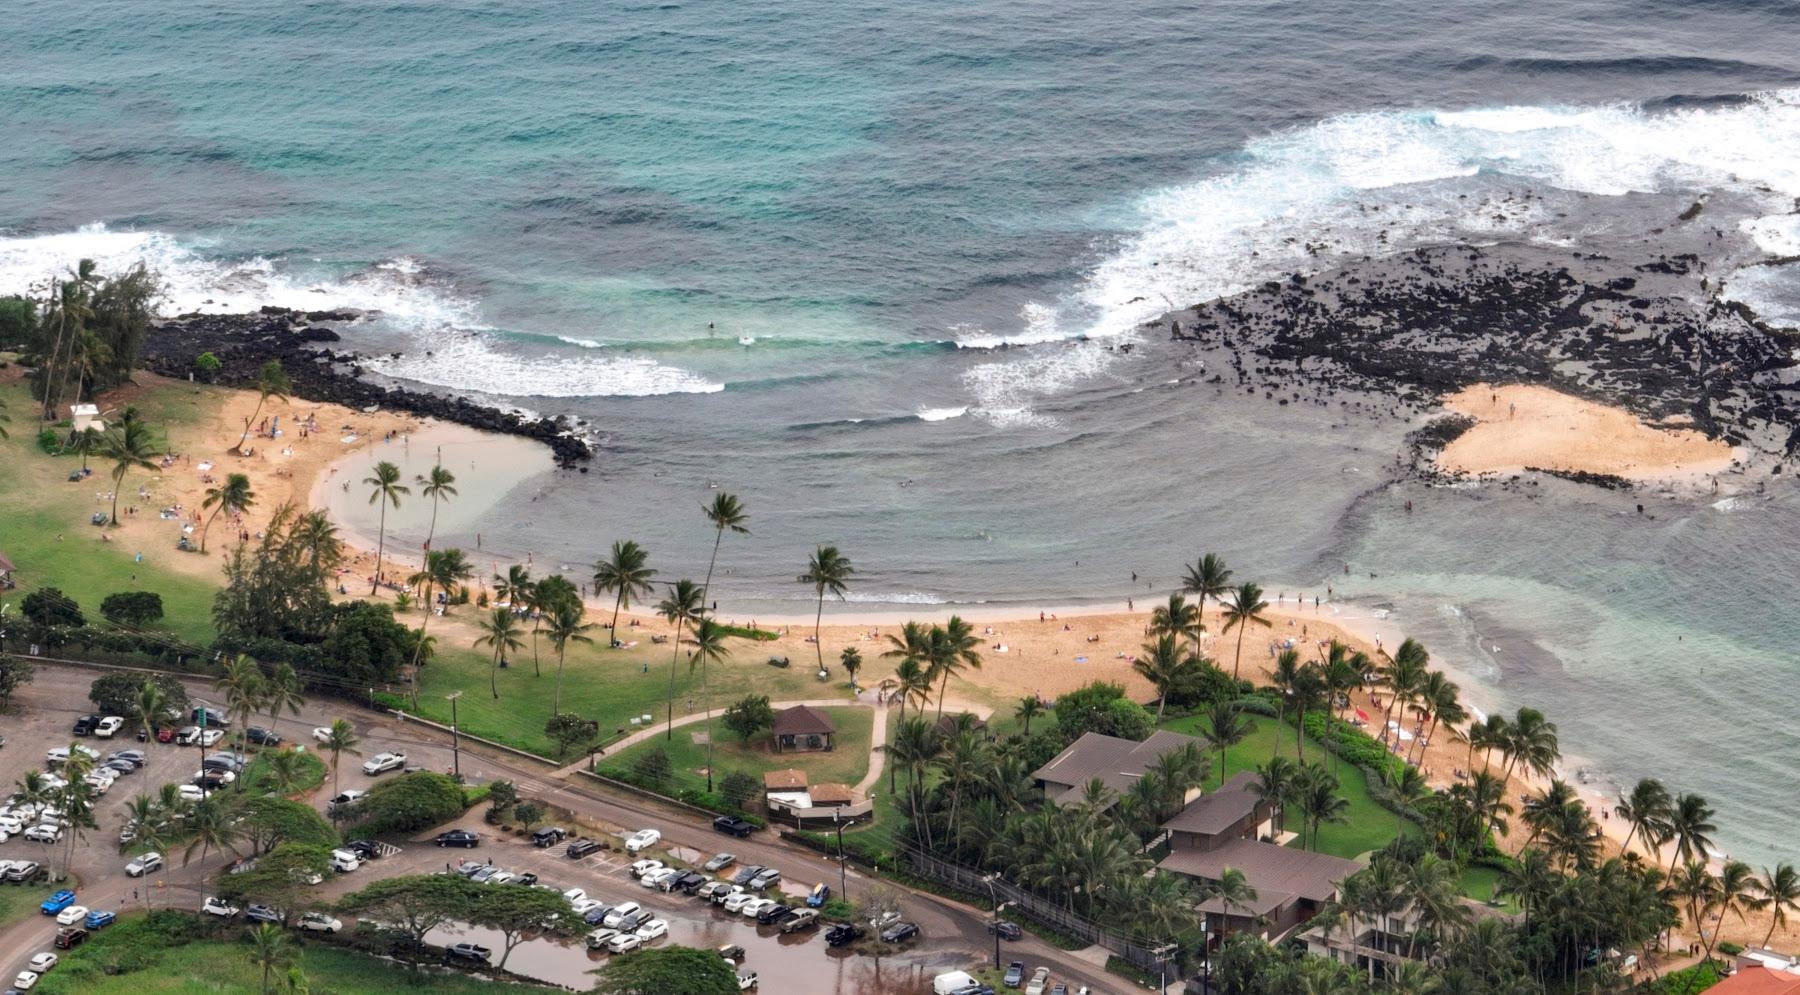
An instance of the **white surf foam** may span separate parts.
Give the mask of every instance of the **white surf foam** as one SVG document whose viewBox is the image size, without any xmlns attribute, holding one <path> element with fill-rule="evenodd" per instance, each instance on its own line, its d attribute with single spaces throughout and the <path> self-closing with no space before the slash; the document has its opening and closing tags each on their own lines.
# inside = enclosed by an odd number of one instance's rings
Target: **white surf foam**
<svg viewBox="0 0 1800 995">
<path fill-rule="evenodd" d="M 969 410 L 967 406 L 958 407 L 920 408 L 915 414 L 921 421 L 930 422 L 945 421 L 963 416 Z"/>
<path fill-rule="evenodd" d="M 497 396 L 532 397 L 646 396 L 676 393 L 710 393 L 724 390 L 724 385 L 675 367 L 666 366 L 644 357 L 571 356 L 555 354 L 531 355 L 495 349 L 486 335 L 461 334 L 432 342 L 428 351 L 422 347 L 403 353 L 399 358 L 381 357 L 370 359 L 369 368 L 389 376 Z"/>
</svg>

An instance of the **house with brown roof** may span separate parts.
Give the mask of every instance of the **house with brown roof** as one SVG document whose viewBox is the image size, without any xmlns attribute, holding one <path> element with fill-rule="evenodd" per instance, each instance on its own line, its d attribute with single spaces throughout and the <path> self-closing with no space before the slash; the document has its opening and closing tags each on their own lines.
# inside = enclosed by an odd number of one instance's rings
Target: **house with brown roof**
<svg viewBox="0 0 1800 995">
<path fill-rule="evenodd" d="M 815 807 L 831 807 L 852 805 L 856 800 L 854 793 L 848 785 L 835 782 L 825 782 L 812 786 L 808 792 Z"/>
<path fill-rule="evenodd" d="M 1097 779 L 1111 791 L 1115 800 L 1129 791 L 1132 785 L 1164 754 L 1201 741 L 1193 737 L 1159 730 L 1142 742 L 1088 732 L 1031 775 L 1048 800 L 1060 806 L 1080 804 L 1089 782 Z M 1200 792 L 1196 789 L 1188 791 L 1187 800 L 1192 801 Z"/>
<path fill-rule="evenodd" d="M 797 769 L 784 769 L 766 772 L 764 776 L 765 792 L 779 792 L 806 791 L 808 787 L 808 777 L 804 771 Z"/>
<path fill-rule="evenodd" d="M 835 727 L 823 712 L 805 705 L 796 705 L 776 713 L 772 725 L 772 738 L 776 752 L 797 752 L 828 751 L 834 748 Z"/>
</svg>

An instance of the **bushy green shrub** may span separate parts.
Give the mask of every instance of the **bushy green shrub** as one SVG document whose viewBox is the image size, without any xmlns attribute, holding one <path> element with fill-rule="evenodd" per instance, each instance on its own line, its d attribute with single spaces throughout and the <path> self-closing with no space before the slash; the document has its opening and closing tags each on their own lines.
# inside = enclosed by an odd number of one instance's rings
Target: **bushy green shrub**
<svg viewBox="0 0 1800 995">
<path fill-rule="evenodd" d="M 453 819 L 462 813 L 464 795 L 461 787 L 447 775 L 421 771 L 402 775 L 376 784 L 365 797 L 357 801 L 350 813 L 354 834 L 361 835 L 415 832 Z"/>
</svg>

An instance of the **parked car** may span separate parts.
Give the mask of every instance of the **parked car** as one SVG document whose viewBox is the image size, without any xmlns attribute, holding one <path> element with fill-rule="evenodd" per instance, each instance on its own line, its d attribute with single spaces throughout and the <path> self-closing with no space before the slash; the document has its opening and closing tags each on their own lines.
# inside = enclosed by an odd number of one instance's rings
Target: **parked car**
<svg viewBox="0 0 1800 995">
<path fill-rule="evenodd" d="M 620 930 L 609 928 L 601 928 L 588 933 L 585 939 L 586 946 L 591 950 L 603 949 L 615 936 L 619 935 Z"/>
<path fill-rule="evenodd" d="M 1026 995 L 1044 995 L 1047 987 L 1047 982 L 1050 971 L 1048 967 L 1040 966 L 1033 973 L 1030 981 L 1025 988 Z"/>
<path fill-rule="evenodd" d="M 779 870 L 772 868 L 767 868 L 749 881 L 748 886 L 751 890 L 762 890 L 773 886 L 781 880 L 781 874 Z"/>
<path fill-rule="evenodd" d="M 83 925 L 87 930 L 94 931 L 104 928 L 114 923 L 117 918 L 116 913 L 109 910 L 94 909 L 90 911 L 85 918 Z"/>
<path fill-rule="evenodd" d="M 366 795 L 365 791 L 357 789 L 347 789 L 330 799 L 328 803 L 328 811 L 333 814 L 340 813 L 347 809 L 357 801 Z"/>
<path fill-rule="evenodd" d="M 178 787 L 178 795 L 182 800 L 196 803 L 205 799 L 209 793 L 205 788 L 191 784 L 183 784 Z"/>
<path fill-rule="evenodd" d="M 583 838 L 570 843 L 566 849 L 566 855 L 571 859 L 580 859 L 604 849 L 604 845 L 598 841 Z"/>
<path fill-rule="evenodd" d="M 716 873 L 736 862 L 736 856 L 727 852 L 721 852 L 716 854 L 703 865 L 703 870 L 709 873 Z"/>
<path fill-rule="evenodd" d="M 93 735 L 99 738 L 111 738 L 124 726 L 124 718 L 117 716 L 107 716 L 100 719 L 93 727 Z"/>
<path fill-rule="evenodd" d="M 566 830 L 556 827 L 544 827 L 533 832 L 530 837 L 533 845 L 539 848 L 545 848 L 552 847 L 566 838 L 568 834 Z"/>
<path fill-rule="evenodd" d="M 582 914 L 582 920 L 589 925 L 600 925 L 607 914 L 611 913 L 612 907 L 604 904 L 597 904 Z"/>
<path fill-rule="evenodd" d="M 665 890 L 673 892 L 678 891 L 692 895 L 696 889 L 707 883 L 708 879 L 704 875 L 691 871 L 685 871 L 680 874 L 668 884 Z"/>
<path fill-rule="evenodd" d="M 920 933 L 919 927 L 912 922 L 900 921 L 889 926 L 881 932 L 880 938 L 883 942 L 892 944 L 904 942 L 918 937 Z"/>
<path fill-rule="evenodd" d="M 653 918 L 637 927 L 636 933 L 645 943 L 667 935 L 669 926 L 665 920 Z"/>
<path fill-rule="evenodd" d="M 748 837 L 755 829 L 754 825 L 741 817 L 733 816 L 719 816 L 713 820 L 713 827 L 718 831 L 740 838 Z"/>
<path fill-rule="evenodd" d="M 744 902 L 756 896 L 746 891 L 741 885 L 726 885 L 723 889 L 715 889 L 710 899 L 712 903 L 723 907 L 737 899 L 735 903 L 726 911 L 735 911 Z"/>
<path fill-rule="evenodd" d="M 746 885 L 754 878 L 766 869 L 760 865 L 748 865 L 739 869 L 731 879 L 735 884 Z"/>
<path fill-rule="evenodd" d="M 253 922 L 272 923 L 279 924 L 283 917 L 281 911 L 275 907 L 263 904 L 250 904 L 244 912 L 246 920 Z"/>
<path fill-rule="evenodd" d="M 673 879 L 681 873 L 679 869 L 671 867 L 660 867 L 644 875 L 638 880 L 641 886 L 647 888 L 658 888 L 665 882 Z"/>
<path fill-rule="evenodd" d="M 363 772 L 368 775 L 377 775 L 385 772 L 402 768 L 406 763 L 406 757 L 405 753 L 389 752 L 384 752 L 375 755 L 364 762 L 362 766 Z"/>
<path fill-rule="evenodd" d="M 331 867 L 341 873 L 347 873 L 355 871 L 360 867 L 361 861 L 355 852 L 344 849 L 333 849 L 331 853 Z"/>
<path fill-rule="evenodd" d="M 328 744 L 332 738 L 332 730 L 328 727 L 315 727 L 311 732 L 311 737 L 316 741 L 323 744 Z"/>
<path fill-rule="evenodd" d="M 779 902 L 773 902 L 759 910 L 755 918 L 759 924 L 766 925 L 775 924 L 784 920 L 788 915 L 794 911 L 791 907 Z"/>
<path fill-rule="evenodd" d="M 480 837 L 473 832 L 458 829 L 438 834 L 434 839 L 435 844 L 440 847 L 449 847 L 472 848 L 479 846 Z"/>
<path fill-rule="evenodd" d="M 226 713 L 205 703 L 198 703 L 191 711 L 189 717 L 190 721 L 196 724 L 223 729 L 230 727 L 231 721 Z"/>
<path fill-rule="evenodd" d="M 205 900 L 200 911 L 204 913 L 222 918 L 232 918 L 239 914 L 241 909 L 213 896 L 209 896 Z"/>
<path fill-rule="evenodd" d="M 284 741 L 279 734 L 272 730 L 259 726 L 252 726 L 247 728 L 245 732 L 248 742 L 256 745 L 267 746 L 278 745 Z"/>
<path fill-rule="evenodd" d="M 71 949 L 86 941 L 89 937 L 89 932 L 85 929 L 78 926 L 69 926 L 58 930 L 53 940 L 53 946 L 59 949 Z"/>
<path fill-rule="evenodd" d="M 525 886 L 533 886 L 538 884 L 539 880 L 539 876 L 535 873 L 527 872 L 521 874 L 513 880 L 514 884 Z"/>
<path fill-rule="evenodd" d="M 75 736 L 90 736 L 101 721 L 101 716 L 91 714 L 79 716 L 73 724 L 72 731 Z"/>
<path fill-rule="evenodd" d="M 831 891 L 828 885 L 821 883 L 814 886 L 806 900 L 807 908 L 820 909 L 830 899 Z"/>
<path fill-rule="evenodd" d="M 1024 981 L 1025 965 L 1020 961 L 1012 961 L 1008 966 L 1002 978 L 1003 986 L 1016 989 L 1021 987 Z"/>
<path fill-rule="evenodd" d="M 867 929 L 851 923 L 837 923 L 827 928 L 824 935 L 827 945 L 831 947 L 837 947 L 846 945 L 867 935 Z"/>
<path fill-rule="evenodd" d="M 106 758 L 109 761 L 126 761 L 140 768 L 146 761 L 146 754 L 141 750 L 133 748 L 109 753 Z"/>
<path fill-rule="evenodd" d="M 197 744 L 203 747 L 211 747 L 220 741 L 224 735 L 223 731 L 215 728 L 200 729 L 195 727 L 188 727 L 192 731 L 186 740 L 182 740 L 178 734 L 177 741 L 183 745 L 193 745 Z"/>
<path fill-rule="evenodd" d="M 10 883 L 23 883 L 33 881 L 44 873 L 41 865 L 34 861 L 24 860 L 22 861 L 13 861 L 11 867 L 5 872 L 5 879 Z"/>
<path fill-rule="evenodd" d="M 657 859 L 646 858 L 636 861 L 628 867 L 628 874 L 634 878 L 640 878 L 663 868 L 663 863 Z"/>
<path fill-rule="evenodd" d="M 492 953 L 490 949 L 474 943 L 458 943 L 446 948 L 445 953 L 448 960 L 457 962 L 486 964 L 490 963 Z"/>
<path fill-rule="evenodd" d="M 41 903 L 40 910 L 44 915 L 56 915 L 75 903 L 76 894 L 73 890 L 64 889 L 54 893 Z"/>
<path fill-rule="evenodd" d="M 737 976 L 737 983 L 739 991 L 745 991 L 755 989 L 759 987 L 759 977 L 757 972 L 749 972 Z"/>
<path fill-rule="evenodd" d="M 735 963 L 743 960 L 746 955 L 746 951 L 741 945 L 727 944 L 717 948 L 717 953 L 724 959 Z"/>
<path fill-rule="evenodd" d="M 200 788 L 209 792 L 218 790 L 235 782 L 236 775 L 229 771 L 219 770 L 204 770 L 196 773 L 191 783 Z"/>
<path fill-rule="evenodd" d="M 202 769 L 208 770 L 229 771 L 235 773 L 241 773 L 248 763 L 248 759 L 240 755 L 227 751 L 221 751 L 209 755 L 202 760 Z"/>
<path fill-rule="evenodd" d="M 21 991 L 29 990 L 34 987 L 41 976 L 36 972 L 26 970 L 20 972 L 14 979 L 14 989 Z"/>
<path fill-rule="evenodd" d="M 587 895 L 584 889 L 577 887 L 572 887 L 562 892 L 562 897 L 571 904 L 587 899 Z"/>
<path fill-rule="evenodd" d="M 634 932 L 622 932 L 611 938 L 607 944 L 607 949 L 614 954 L 621 954 L 637 949 L 643 945 L 643 939 Z"/>
<path fill-rule="evenodd" d="M 738 912 L 747 918 L 754 918 L 765 908 L 777 904 L 774 900 L 758 897 L 752 895 L 739 905 Z"/>
<path fill-rule="evenodd" d="M 817 927 L 821 914 L 817 909 L 803 909 L 793 910 L 778 922 L 780 933 L 789 934 Z"/>
<path fill-rule="evenodd" d="M 56 921 L 59 926 L 72 926 L 85 919 L 89 911 L 88 907 L 78 904 L 71 904 L 56 914 Z"/>
<path fill-rule="evenodd" d="M 658 829 L 643 829 L 631 835 L 625 842 L 625 849 L 630 853 L 636 854 L 660 842 L 662 835 Z"/>
<path fill-rule="evenodd" d="M 986 931 L 990 934 L 996 934 L 1002 939 L 1008 941 L 1019 941 L 1023 935 L 1022 929 L 1014 922 L 1003 920 L 996 921 L 990 920 L 986 925 Z"/>
<path fill-rule="evenodd" d="M 50 844 L 58 843 L 63 832 L 58 826 L 47 824 L 40 824 L 27 829 L 24 835 L 25 839 L 35 842 Z"/>
<path fill-rule="evenodd" d="M 165 744 L 171 743 L 175 741 L 177 734 L 177 730 L 172 726 L 160 726 L 156 729 L 155 736 L 157 742 Z"/>
<path fill-rule="evenodd" d="M 602 925 L 607 927 L 620 928 L 620 924 L 630 915 L 640 910 L 642 906 L 635 902 L 627 901 L 615 907 L 603 918 Z"/>
<path fill-rule="evenodd" d="M 342 921 L 320 912 L 310 912 L 303 915 L 295 925 L 295 928 L 309 932 L 318 932 L 332 934 L 339 932 L 342 928 Z"/>
</svg>

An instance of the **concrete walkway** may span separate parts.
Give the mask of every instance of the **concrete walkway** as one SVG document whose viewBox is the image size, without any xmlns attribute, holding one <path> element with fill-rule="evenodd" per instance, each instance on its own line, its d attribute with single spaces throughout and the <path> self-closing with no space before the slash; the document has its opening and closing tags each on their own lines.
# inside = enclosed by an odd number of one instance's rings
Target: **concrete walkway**
<svg viewBox="0 0 1800 995">
<path fill-rule="evenodd" d="M 667 733 L 672 729 L 696 723 L 722 714 L 722 709 L 715 709 L 710 713 L 703 711 L 682 716 L 675 719 L 672 724 L 665 722 L 638 731 L 606 747 L 606 754 L 616 753 Z M 815 699 L 771 702 L 771 708 L 776 711 L 800 705 L 815 707 L 876 707 L 872 702 L 840 699 Z M 587 760 L 583 758 L 554 772 L 552 777 L 565 778 L 586 767 Z M 877 709 L 877 725 L 884 727 L 881 709 Z M 872 733 L 872 744 L 881 740 L 881 733 Z"/>
</svg>

